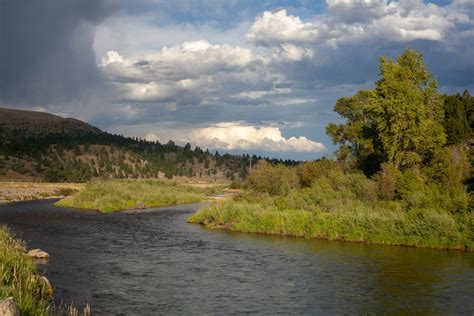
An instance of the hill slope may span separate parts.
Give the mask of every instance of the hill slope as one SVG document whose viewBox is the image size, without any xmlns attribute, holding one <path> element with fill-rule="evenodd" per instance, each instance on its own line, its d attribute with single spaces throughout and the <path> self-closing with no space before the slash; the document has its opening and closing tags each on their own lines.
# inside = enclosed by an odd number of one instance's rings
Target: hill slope
<svg viewBox="0 0 474 316">
<path fill-rule="evenodd" d="M 11 141 L 15 138 L 19 137 L 18 133 L 26 137 L 36 137 L 43 138 L 46 136 L 54 134 L 60 134 L 69 137 L 74 137 L 86 134 L 98 134 L 103 133 L 101 130 L 79 120 L 71 118 L 63 118 L 59 116 L 43 112 L 39 112 L 0 108 L 0 131 L 3 131 L 2 140 Z"/>
<path fill-rule="evenodd" d="M 246 176 L 250 157 L 242 156 L 213 154 L 198 147 L 193 149 L 188 145 L 182 147 L 170 142 L 166 144 L 110 134 L 76 119 L 59 117 L 48 113 L 7 109 L 0 109 L 0 179 L 16 179 L 41 180 L 57 182 L 82 182 L 94 178 L 148 178 L 182 176 L 215 179 L 232 179 Z"/>
</svg>

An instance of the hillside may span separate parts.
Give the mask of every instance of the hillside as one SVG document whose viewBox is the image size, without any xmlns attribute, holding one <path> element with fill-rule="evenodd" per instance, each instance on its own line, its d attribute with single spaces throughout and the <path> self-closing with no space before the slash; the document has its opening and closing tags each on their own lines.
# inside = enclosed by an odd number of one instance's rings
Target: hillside
<svg viewBox="0 0 474 316">
<path fill-rule="evenodd" d="M 211 153 L 198 147 L 192 149 L 190 145 L 178 146 L 171 141 L 166 144 L 110 134 L 77 119 L 64 118 L 48 113 L 7 109 L 0 109 L 0 179 L 7 180 L 13 179 L 58 182 L 81 182 L 96 178 L 171 178 L 176 176 L 212 179 L 227 179 L 242 178 L 247 175 L 250 157 L 246 155 L 241 156 L 225 154 Z M 253 157 L 255 163 L 260 158 Z"/>
<path fill-rule="evenodd" d="M 27 137 L 44 137 L 49 135 L 60 134 L 71 137 L 87 134 L 99 134 L 104 132 L 92 126 L 79 120 L 71 118 L 63 118 L 59 116 L 43 112 L 28 111 L 0 108 L 0 130 L 3 133 L 12 133 L 7 135 L 3 134 L 2 139 L 13 140 L 13 135 L 16 134 L 17 138 L 19 133 Z"/>
</svg>

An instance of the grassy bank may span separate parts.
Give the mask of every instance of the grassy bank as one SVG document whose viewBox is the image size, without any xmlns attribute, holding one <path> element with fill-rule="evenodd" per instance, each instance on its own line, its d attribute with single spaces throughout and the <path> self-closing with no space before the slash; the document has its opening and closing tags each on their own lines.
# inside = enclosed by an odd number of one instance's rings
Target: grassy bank
<svg viewBox="0 0 474 316">
<path fill-rule="evenodd" d="M 307 211 L 303 210 L 280 209 L 267 204 L 228 200 L 203 207 L 187 220 L 191 223 L 199 223 L 211 228 L 220 228 L 243 232 L 325 239 L 364 242 L 377 244 L 400 245 L 418 247 L 469 250 L 474 250 L 474 216 L 462 215 L 457 216 L 444 213 L 432 212 L 415 212 L 409 213 L 402 211 L 383 209 L 375 209 L 362 205 L 355 205 L 352 210 L 342 209 L 338 211 L 328 212 L 320 210 Z"/>
<path fill-rule="evenodd" d="M 86 184 L 84 189 L 56 203 L 58 206 L 100 210 L 102 212 L 110 212 L 138 208 L 145 208 L 184 204 L 199 202 L 206 200 L 207 195 L 219 193 L 222 188 L 218 187 L 213 187 L 201 188 L 173 182 L 154 180 L 115 180 L 107 181 L 93 182 Z"/>
<path fill-rule="evenodd" d="M 0 287 L 0 300 L 12 296 L 13 296 L 19 308 L 21 315 L 48 315 L 48 307 L 51 294 L 50 290 L 38 274 L 36 268 L 34 261 L 26 255 L 24 244 L 20 241 L 12 238 L 8 230 L 4 227 L 0 227 L 0 272 L 2 277 Z"/>
<path fill-rule="evenodd" d="M 221 228 L 243 232 L 340 240 L 419 247 L 468 250 L 474 250 L 474 215 L 468 206 L 469 196 L 462 185 L 448 187 L 442 184 L 418 182 L 409 174 L 396 182 L 396 197 L 391 199 L 383 198 L 388 186 L 385 179 L 369 179 L 362 174 L 343 170 L 343 166 L 333 162 L 322 162 L 305 164 L 295 170 L 281 166 L 264 166 L 254 171 L 246 181 L 247 190 L 241 195 L 226 201 L 219 201 L 203 207 L 187 220 L 192 223 L 199 223 L 211 228 Z"/>
</svg>

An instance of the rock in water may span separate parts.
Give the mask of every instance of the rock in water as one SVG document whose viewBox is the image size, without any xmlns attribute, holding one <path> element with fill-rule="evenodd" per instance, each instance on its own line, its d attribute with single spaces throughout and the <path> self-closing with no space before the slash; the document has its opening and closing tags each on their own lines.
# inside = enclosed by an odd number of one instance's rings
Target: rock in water
<svg viewBox="0 0 474 316">
<path fill-rule="evenodd" d="M 3 300 L 0 300 L 0 315 L 3 316 L 19 316 L 20 314 L 17 306 L 13 297 L 10 297 Z"/>
<path fill-rule="evenodd" d="M 29 251 L 27 255 L 36 259 L 47 259 L 49 258 L 49 254 L 47 252 L 43 251 L 40 249 L 33 249 Z"/>
</svg>

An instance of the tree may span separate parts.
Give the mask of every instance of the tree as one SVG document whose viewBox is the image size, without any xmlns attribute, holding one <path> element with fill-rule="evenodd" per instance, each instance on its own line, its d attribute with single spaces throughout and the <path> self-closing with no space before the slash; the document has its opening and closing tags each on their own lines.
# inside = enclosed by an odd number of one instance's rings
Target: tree
<svg viewBox="0 0 474 316">
<path fill-rule="evenodd" d="M 376 131 L 373 121 L 368 112 L 368 105 L 371 99 L 374 98 L 374 92 L 369 90 L 364 90 L 357 92 L 353 97 L 345 97 L 338 100 L 333 110 L 347 119 L 346 123 L 337 125 L 333 123 L 329 124 L 326 129 L 327 133 L 333 140 L 334 144 L 341 144 L 337 154 L 338 160 L 346 162 L 351 162 L 355 163 L 355 167 L 362 169 L 366 173 L 371 174 L 377 171 L 382 160 L 380 153 L 376 148 L 378 144 L 376 137 Z"/>
<path fill-rule="evenodd" d="M 444 114 L 442 98 L 437 89 L 437 84 L 423 62 L 423 54 L 415 50 L 408 48 L 394 61 L 385 57 L 380 58 L 380 78 L 375 85 L 375 89 L 358 91 L 353 97 L 339 99 L 336 104 L 334 110 L 346 118 L 346 122 L 340 125 L 330 124 L 327 128 L 327 132 L 335 144 L 341 144 L 339 152 L 339 158 L 352 160 L 368 174 L 372 174 L 378 171 L 382 163 L 392 164 L 396 169 L 401 170 L 426 166 L 437 163 L 436 158 L 446 156 L 440 154 L 446 141 L 443 125 Z"/>
<path fill-rule="evenodd" d="M 468 115 L 465 106 L 465 100 L 468 100 L 468 97 L 464 98 L 458 94 L 451 96 L 444 96 L 444 106 L 445 114 L 444 125 L 446 133 L 447 139 L 447 144 L 459 144 L 463 142 L 469 138 L 470 134 L 470 129 L 468 119 Z"/>
</svg>

